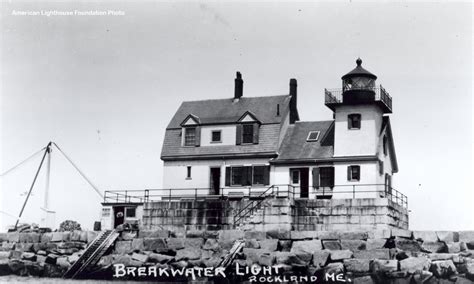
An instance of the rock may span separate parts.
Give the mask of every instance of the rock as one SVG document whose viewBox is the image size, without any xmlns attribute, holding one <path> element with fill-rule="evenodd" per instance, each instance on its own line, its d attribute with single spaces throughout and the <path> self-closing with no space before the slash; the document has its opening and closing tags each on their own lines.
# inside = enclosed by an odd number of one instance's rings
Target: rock
<svg viewBox="0 0 474 284">
<path fill-rule="evenodd" d="M 204 250 L 219 250 L 219 245 L 217 241 L 218 240 L 212 239 L 207 239 L 203 247 Z M 251 246 L 250 242 L 248 246 L 246 240 L 246 247 L 254 247 L 255 245 L 259 246 L 258 242 L 256 241 L 253 242 Z M 250 239 L 249 242 L 251 241 Z"/>
<path fill-rule="evenodd" d="M 6 242 L 4 241 L 2 244 L 2 248 L 6 250 L 4 251 L 12 250 L 16 249 L 15 248 L 16 243 L 12 243 Z"/>
<path fill-rule="evenodd" d="M 99 267 L 107 267 L 113 264 L 116 258 L 120 258 L 122 256 L 116 255 L 105 255 L 107 256 L 102 256 L 99 261 L 97 265 Z M 130 260 L 131 262 L 131 258 L 128 254 L 126 258 L 129 264 Z"/>
<path fill-rule="evenodd" d="M 317 267 L 321 268 L 325 266 L 327 263 L 330 255 L 330 251 L 326 250 L 318 250 L 320 251 L 315 251 L 313 254 L 312 261 L 314 266 Z"/>
<path fill-rule="evenodd" d="M 0 251 L 0 260 L 7 259 L 9 259 L 11 254 L 11 252 L 9 251 Z"/>
<path fill-rule="evenodd" d="M 395 248 L 402 249 L 400 250 L 412 252 L 417 252 L 421 251 L 421 247 L 419 243 L 417 241 L 413 240 L 406 239 L 402 238 L 397 238 L 394 240 L 394 244 Z"/>
<path fill-rule="evenodd" d="M 436 232 L 439 241 L 448 242 L 458 242 L 459 240 L 459 235 L 457 232 L 447 231 L 438 231 Z"/>
<path fill-rule="evenodd" d="M 305 266 L 309 263 L 307 261 L 303 260 L 296 255 L 295 253 L 289 252 L 274 252 L 275 258 L 277 264 L 281 264 L 301 266 Z"/>
<path fill-rule="evenodd" d="M 131 257 L 134 261 L 135 260 L 142 262 L 147 262 L 149 257 L 148 255 L 139 253 L 133 253 Z"/>
<path fill-rule="evenodd" d="M 261 247 L 260 246 L 259 242 L 255 239 L 246 239 L 245 242 L 245 247 L 248 248 L 253 248 L 257 249 Z M 215 245 L 217 248 L 215 249 L 219 248 L 218 242 L 212 239 L 208 239 L 205 244 L 203 248 L 204 249 L 208 249 L 206 245 L 207 244 L 209 240 L 211 240 L 215 241 Z"/>
<path fill-rule="evenodd" d="M 131 247 L 132 251 L 140 251 L 145 250 L 144 243 L 144 239 L 142 238 L 134 238 L 131 243 Z"/>
<path fill-rule="evenodd" d="M 349 250 L 335 250 L 330 252 L 330 259 L 333 261 L 338 261 L 347 259 L 352 258 L 353 254 L 353 252 Z"/>
<path fill-rule="evenodd" d="M 460 231 L 459 234 L 459 241 L 462 242 L 466 243 L 468 249 L 474 249 L 474 231 Z"/>
<path fill-rule="evenodd" d="M 230 249 L 233 245 L 236 240 L 245 238 L 244 237 L 244 232 L 240 230 L 223 230 L 219 231 L 218 241 L 220 245 L 223 249 Z"/>
<path fill-rule="evenodd" d="M 368 239 L 368 232 L 364 231 L 352 231 L 345 232 L 345 231 L 339 233 L 339 239 L 344 240 L 364 240 Z"/>
<path fill-rule="evenodd" d="M 87 243 L 90 243 L 94 241 L 97 237 L 99 233 L 100 232 L 92 231 L 87 231 Z"/>
<path fill-rule="evenodd" d="M 342 249 L 341 244 L 339 240 L 323 240 L 322 243 L 324 249 L 331 250 L 340 250 Z"/>
<path fill-rule="evenodd" d="M 370 259 L 368 260 L 375 259 L 381 259 L 386 260 L 390 259 L 390 250 L 388 249 L 373 249 L 375 250 L 355 251 L 354 254 L 354 258 L 365 259 Z"/>
<path fill-rule="evenodd" d="M 46 243 L 51 242 L 53 234 L 54 233 L 44 233 L 41 235 L 40 242 L 42 243 Z"/>
<path fill-rule="evenodd" d="M 259 242 L 261 250 L 262 249 L 266 251 L 276 251 L 278 247 L 278 240 L 276 239 L 266 239 L 264 240 L 260 240 Z"/>
<path fill-rule="evenodd" d="M 412 231 L 401 229 L 397 229 L 393 228 L 395 229 L 391 229 L 391 235 L 392 237 L 396 237 L 410 239 L 412 238 Z"/>
<path fill-rule="evenodd" d="M 438 237 L 435 231 L 413 231 L 413 237 L 416 241 L 417 240 L 425 242 L 436 242 L 438 241 Z"/>
<path fill-rule="evenodd" d="M 142 238 L 163 238 L 165 239 L 170 237 L 170 231 L 166 230 L 140 230 L 139 233 L 139 237 Z M 187 234 L 188 237 L 193 237 L 193 232 L 200 232 L 201 236 L 203 234 L 202 231 L 191 231 L 187 232 Z"/>
<path fill-rule="evenodd" d="M 24 262 L 20 260 L 10 260 L 10 261 L 8 264 L 10 269 L 13 274 L 21 276 L 27 276 L 28 274 Z"/>
<path fill-rule="evenodd" d="M 423 251 L 433 253 L 442 253 L 448 250 L 444 242 L 432 241 L 426 241 L 422 243 L 421 247 Z"/>
<path fill-rule="evenodd" d="M 366 241 L 362 240 L 343 240 L 345 239 L 341 240 L 341 249 L 346 250 L 356 251 L 361 250 L 366 250 Z"/>
<path fill-rule="evenodd" d="M 148 257 L 150 258 L 147 260 L 157 263 L 168 263 L 174 260 L 174 257 L 166 255 L 154 253 L 151 253 Z"/>
<path fill-rule="evenodd" d="M 368 232 L 368 239 L 387 239 L 391 238 L 391 230 L 389 229 L 381 229 L 377 230 L 372 230 Z"/>
<path fill-rule="evenodd" d="M 283 240 L 287 240 L 291 239 L 291 231 L 287 229 L 282 228 L 280 229 L 276 229 L 267 231 L 267 238 Z"/>
<path fill-rule="evenodd" d="M 144 238 L 143 241 L 143 250 L 152 251 L 161 251 L 167 248 L 167 245 L 164 239 L 160 238 Z M 133 247 L 133 240 L 132 242 L 132 249 Z"/>
<path fill-rule="evenodd" d="M 244 239 L 248 240 L 249 239 L 263 240 L 266 239 L 266 232 L 262 231 L 245 231 L 244 234 Z"/>
<path fill-rule="evenodd" d="M 131 252 L 132 252 L 132 241 L 116 241 L 115 244 L 115 253 L 120 254 L 127 254 Z"/>
<path fill-rule="evenodd" d="M 474 262 L 469 262 L 471 263 L 466 263 L 465 270 L 465 271 L 467 278 L 473 281 L 474 281 Z"/>
<path fill-rule="evenodd" d="M 258 264 L 264 266 L 272 266 L 275 262 L 276 257 L 274 256 L 276 255 L 268 253 L 265 253 L 261 254 L 259 259 L 258 260 Z"/>
<path fill-rule="evenodd" d="M 432 282 L 428 282 L 432 277 L 433 275 L 434 274 L 428 271 L 418 271 L 413 275 L 413 279 L 416 284 L 430 283 Z"/>
<path fill-rule="evenodd" d="M 0 242 L 8 241 L 8 234 L 6 233 L 0 233 Z"/>
<path fill-rule="evenodd" d="M 64 273 L 65 273 L 66 269 L 56 265 L 53 265 L 46 263 L 44 265 L 44 275 L 48 275 L 48 277 L 55 278 L 61 278 Z"/>
<path fill-rule="evenodd" d="M 320 240 L 308 240 L 306 241 L 294 241 L 292 245 L 291 252 L 295 253 L 298 252 L 305 252 L 311 254 L 312 254 L 316 251 L 322 250 L 322 245 Z"/>
<path fill-rule="evenodd" d="M 20 233 L 19 236 L 19 242 L 26 243 L 36 243 L 40 242 L 41 235 L 38 233 Z"/>
<path fill-rule="evenodd" d="M 353 279 L 352 282 L 355 284 L 375 284 L 374 280 L 370 277 L 372 276 L 364 276 L 362 277 L 358 277 Z"/>
<path fill-rule="evenodd" d="M 458 255 L 457 254 L 445 253 L 432 253 L 427 255 L 428 258 L 433 261 L 444 260 L 452 260 L 456 257 L 458 257 Z"/>
<path fill-rule="evenodd" d="M 45 261 L 46 263 L 54 265 L 56 264 L 57 259 L 59 256 L 55 254 L 48 254 Z"/>
<path fill-rule="evenodd" d="M 54 232 L 53 231 L 52 236 L 51 242 L 59 242 L 63 241 L 63 232 Z"/>
<path fill-rule="evenodd" d="M 73 255 L 68 256 L 68 262 L 72 264 L 73 264 L 79 259 L 82 254 L 83 253 L 76 253 L 78 252 L 71 254 Z"/>
<path fill-rule="evenodd" d="M 177 250 L 185 248 L 184 238 L 169 238 L 167 241 L 167 247 L 172 250 Z"/>
<path fill-rule="evenodd" d="M 36 255 L 34 253 L 28 252 L 23 252 L 21 258 L 25 260 L 34 261 L 36 260 Z"/>
<path fill-rule="evenodd" d="M 386 260 L 376 259 L 371 262 L 370 267 L 370 271 L 373 273 L 384 272 L 388 272 L 397 271 L 398 269 L 398 261 L 396 260 Z"/>
<path fill-rule="evenodd" d="M 16 251 L 10 251 L 10 259 L 16 259 L 20 260 L 23 253 L 23 252 L 15 250 Z"/>
<path fill-rule="evenodd" d="M 134 240 L 132 239 L 137 238 L 137 233 L 135 232 L 130 232 L 124 231 L 122 232 L 121 233 L 121 240 Z"/>
<path fill-rule="evenodd" d="M 345 268 L 347 272 L 358 273 L 366 273 L 370 271 L 370 260 L 364 259 L 345 259 L 343 262 Z"/>
<path fill-rule="evenodd" d="M 291 230 L 290 235 L 291 240 L 307 240 L 316 239 L 318 235 L 317 236 L 317 231 L 292 231 Z"/>
<path fill-rule="evenodd" d="M 414 273 L 417 271 L 429 270 L 431 263 L 430 259 L 426 257 L 410 257 L 400 261 L 400 270 L 409 272 L 410 273 Z"/>
<path fill-rule="evenodd" d="M 245 257 L 247 265 L 250 266 L 258 262 L 260 255 L 265 254 L 263 253 L 268 253 L 270 252 L 259 249 L 248 248 L 244 248 L 243 251 L 243 253 Z"/>
<path fill-rule="evenodd" d="M 17 243 L 15 246 L 15 250 L 23 252 L 32 252 L 33 250 L 33 243 Z"/>
<path fill-rule="evenodd" d="M 324 271 L 326 275 L 335 274 L 333 275 L 344 274 L 344 266 L 342 263 L 338 262 L 336 263 L 329 263 L 325 268 L 324 266 Z"/>
<path fill-rule="evenodd" d="M 56 265 L 67 269 L 72 265 L 68 262 L 67 257 L 58 257 L 56 260 Z"/>
<path fill-rule="evenodd" d="M 447 278 L 452 275 L 456 274 L 457 272 L 456 266 L 454 264 L 451 260 L 444 260 L 442 261 L 435 261 L 431 263 L 430 271 L 437 277 L 440 278 Z"/>
<path fill-rule="evenodd" d="M 278 242 L 279 250 L 282 251 L 288 251 L 288 253 L 291 249 L 292 245 L 292 241 L 290 240 L 279 240 Z"/>
<path fill-rule="evenodd" d="M 316 238 L 322 240 L 336 240 L 340 239 L 340 235 L 339 232 L 335 231 L 316 231 Z"/>
<path fill-rule="evenodd" d="M 387 240 L 382 238 L 377 238 L 379 239 L 368 239 L 366 242 L 366 248 L 367 250 L 380 249 L 384 248 L 385 244 L 386 244 Z"/>
<path fill-rule="evenodd" d="M 0 276 L 8 275 L 12 273 L 10 268 L 8 264 L 9 262 L 8 260 L 4 259 L 0 259 Z"/>
<path fill-rule="evenodd" d="M 447 242 L 446 245 L 448 254 L 449 253 L 457 253 L 461 252 L 461 243 L 459 242 Z"/>
<path fill-rule="evenodd" d="M 8 233 L 7 235 L 7 239 L 9 243 L 18 243 L 19 241 L 19 233 Z"/>
<path fill-rule="evenodd" d="M 197 248 L 185 248 L 187 249 L 183 249 L 177 250 L 177 252 L 175 258 L 177 261 L 184 260 L 192 260 L 199 259 L 201 256 L 201 250 Z"/>
<path fill-rule="evenodd" d="M 41 255 L 36 255 L 36 262 L 40 263 L 44 263 L 46 262 L 46 258 L 48 257 Z"/>
</svg>

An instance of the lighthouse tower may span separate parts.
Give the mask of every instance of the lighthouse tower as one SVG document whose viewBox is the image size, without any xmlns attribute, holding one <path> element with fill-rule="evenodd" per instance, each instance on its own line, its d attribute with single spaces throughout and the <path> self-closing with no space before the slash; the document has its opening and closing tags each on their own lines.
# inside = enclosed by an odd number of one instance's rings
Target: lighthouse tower
<svg viewBox="0 0 474 284">
<path fill-rule="evenodd" d="M 325 90 L 325 103 L 334 113 L 335 120 L 334 131 L 334 157 L 336 161 L 335 166 L 335 183 L 341 185 L 350 185 L 358 191 L 374 191 L 374 184 L 377 189 L 390 190 L 391 186 L 391 177 L 398 169 L 396 161 L 388 114 L 392 113 L 392 99 L 381 85 L 376 85 L 377 76 L 362 67 L 362 61 L 359 57 L 356 61 L 357 66 L 351 71 L 342 77 L 342 88 L 334 90 Z"/>
</svg>

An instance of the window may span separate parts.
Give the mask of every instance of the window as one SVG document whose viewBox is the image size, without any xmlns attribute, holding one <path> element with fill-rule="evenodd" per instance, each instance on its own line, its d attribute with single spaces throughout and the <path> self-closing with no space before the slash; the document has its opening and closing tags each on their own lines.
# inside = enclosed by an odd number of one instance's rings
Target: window
<svg viewBox="0 0 474 284">
<path fill-rule="evenodd" d="M 211 142 L 212 142 L 216 143 L 221 142 L 221 130 L 214 130 L 216 131 L 212 131 L 211 136 Z"/>
<path fill-rule="evenodd" d="M 320 186 L 323 187 L 334 187 L 334 167 L 320 167 Z"/>
<path fill-rule="evenodd" d="M 348 117 L 348 128 L 351 129 L 360 129 L 361 127 L 361 115 L 359 114 L 349 114 Z"/>
<path fill-rule="evenodd" d="M 192 127 L 193 128 L 188 127 L 186 128 L 185 129 L 184 146 L 195 146 L 196 144 L 196 128 Z"/>
<path fill-rule="evenodd" d="M 307 141 L 311 142 L 312 141 L 318 141 L 319 135 L 320 135 L 320 131 L 310 131 L 307 137 Z"/>
<path fill-rule="evenodd" d="M 269 166 L 265 166 L 235 166 L 226 168 L 226 186 L 239 186 L 262 185 L 269 185 L 269 173 L 270 171 Z"/>
<path fill-rule="evenodd" d="M 299 184 L 299 180 L 300 174 L 299 170 L 292 170 L 291 173 L 291 180 L 292 184 Z"/>
<path fill-rule="evenodd" d="M 254 128 L 253 124 L 245 124 L 243 125 L 242 138 L 242 143 L 246 144 L 251 143 L 253 143 Z"/>
<path fill-rule="evenodd" d="M 111 212 L 111 208 L 102 208 L 102 217 L 110 217 Z"/>
<path fill-rule="evenodd" d="M 384 135 L 383 140 L 383 151 L 384 155 L 387 155 L 388 151 L 387 146 L 388 148 L 388 144 L 387 137 L 388 136 Z"/>
<path fill-rule="evenodd" d="M 187 166 L 187 172 L 186 179 L 191 179 L 192 167 L 191 166 Z"/>
<path fill-rule="evenodd" d="M 136 208 L 134 207 L 129 207 L 125 208 L 125 217 L 128 218 L 135 218 L 136 216 Z"/>
<path fill-rule="evenodd" d="M 353 166 L 348 166 L 348 181 L 360 181 L 360 166 L 356 165 L 351 165 Z"/>
<path fill-rule="evenodd" d="M 254 167 L 253 168 L 253 180 L 252 184 L 255 185 L 261 185 L 265 184 L 265 180 L 264 178 L 266 166 L 256 166 Z"/>
</svg>

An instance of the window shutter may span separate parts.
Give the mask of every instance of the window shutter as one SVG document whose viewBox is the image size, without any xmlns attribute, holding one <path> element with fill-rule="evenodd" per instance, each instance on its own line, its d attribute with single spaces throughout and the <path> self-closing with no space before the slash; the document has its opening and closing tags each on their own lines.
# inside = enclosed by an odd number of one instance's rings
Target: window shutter
<svg viewBox="0 0 474 284">
<path fill-rule="evenodd" d="M 226 167 L 225 176 L 225 186 L 230 186 L 231 172 L 231 167 Z"/>
<path fill-rule="evenodd" d="M 241 145 L 242 139 L 242 124 L 237 124 L 236 131 L 236 145 Z"/>
<path fill-rule="evenodd" d="M 348 166 L 347 169 L 347 180 L 350 181 L 351 181 L 352 177 L 351 176 L 351 166 Z"/>
<path fill-rule="evenodd" d="M 200 126 L 197 126 L 195 132 L 195 146 L 198 147 L 200 146 L 201 130 Z"/>
<path fill-rule="evenodd" d="M 335 184 L 334 185 L 335 181 L 335 169 L 334 167 L 330 167 L 330 187 L 333 188 Z"/>
<path fill-rule="evenodd" d="M 320 171 L 319 167 L 314 167 L 312 171 L 313 171 L 313 187 L 317 189 L 319 189 L 320 185 Z"/>
<path fill-rule="evenodd" d="M 264 166 L 264 178 L 263 176 L 264 181 L 264 185 L 269 185 L 270 181 L 269 182 L 270 178 L 270 166 L 266 166 L 265 168 Z"/>
<path fill-rule="evenodd" d="M 254 123 L 253 126 L 253 144 L 258 144 L 259 142 L 259 125 L 258 123 Z"/>
</svg>

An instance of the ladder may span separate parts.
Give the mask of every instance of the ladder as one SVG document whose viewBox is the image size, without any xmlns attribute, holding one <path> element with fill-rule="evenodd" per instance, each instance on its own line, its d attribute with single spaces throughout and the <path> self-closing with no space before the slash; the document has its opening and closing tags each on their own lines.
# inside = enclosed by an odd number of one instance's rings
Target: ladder
<svg viewBox="0 0 474 284">
<path fill-rule="evenodd" d="M 95 265 L 106 252 L 111 245 L 113 245 L 119 234 L 116 230 L 107 230 L 100 233 L 94 240 L 86 249 L 80 258 L 64 273 L 63 278 L 70 279 L 80 278 L 85 273 L 94 265 Z"/>
<path fill-rule="evenodd" d="M 230 265 L 231 265 L 237 254 L 245 245 L 245 240 L 236 240 L 233 246 L 229 252 L 220 263 L 217 267 L 222 267 L 226 268 Z"/>
</svg>

